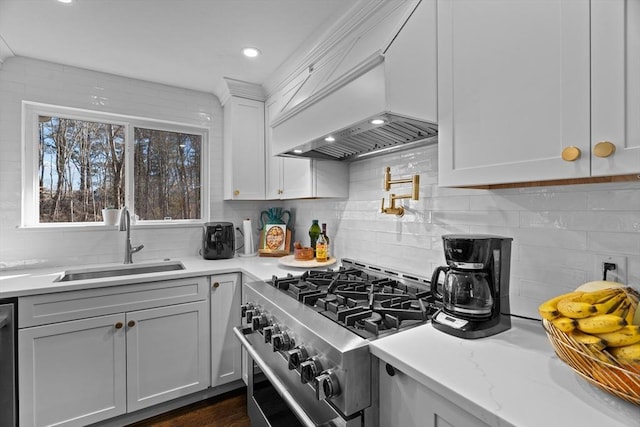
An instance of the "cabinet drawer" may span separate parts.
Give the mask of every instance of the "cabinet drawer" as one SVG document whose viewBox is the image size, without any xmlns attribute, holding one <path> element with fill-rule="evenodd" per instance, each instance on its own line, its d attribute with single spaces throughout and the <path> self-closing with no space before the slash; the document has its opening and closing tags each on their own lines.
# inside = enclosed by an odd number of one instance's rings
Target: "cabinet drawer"
<svg viewBox="0 0 640 427">
<path fill-rule="evenodd" d="M 208 299 L 208 277 L 189 278 L 109 287 L 31 296 L 19 298 L 18 305 L 18 327 L 22 328 L 65 321 L 170 305 Z"/>
</svg>

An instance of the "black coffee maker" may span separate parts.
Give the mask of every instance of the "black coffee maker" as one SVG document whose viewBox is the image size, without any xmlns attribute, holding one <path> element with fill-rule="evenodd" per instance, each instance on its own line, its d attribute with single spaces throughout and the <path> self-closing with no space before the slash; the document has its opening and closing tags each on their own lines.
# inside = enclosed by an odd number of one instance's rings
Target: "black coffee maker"
<svg viewBox="0 0 640 427">
<path fill-rule="evenodd" d="M 209 260 L 233 258 L 235 250 L 235 231 L 233 223 L 229 222 L 209 222 L 204 224 L 202 240 L 202 254 L 203 258 Z"/>
<path fill-rule="evenodd" d="M 489 235 L 442 235 L 447 266 L 435 268 L 431 282 L 431 290 L 437 301 L 442 302 L 442 307 L 432 316 L 432 324 L 437 329 L 458 337 L 472 339 L 486 337 L 510 329 L 509 287 L 511 248 L 512 238 Z"/>
</svg>

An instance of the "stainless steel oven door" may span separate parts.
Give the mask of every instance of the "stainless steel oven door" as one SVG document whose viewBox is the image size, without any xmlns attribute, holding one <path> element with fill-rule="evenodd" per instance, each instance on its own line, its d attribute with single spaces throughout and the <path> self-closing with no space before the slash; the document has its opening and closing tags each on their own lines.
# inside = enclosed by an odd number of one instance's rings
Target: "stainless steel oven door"
<svg viewBox="0 0 640 427">
<path fill-rule="evenodd" d="M 281 352 L 275 352 L 267 345 L 256 339 L 256 333 L 247 333 L 250 329 L 241 330 L 237 326 L 233 331 L 249 355 L 248 373 L 247 404 L 252 427 L 290 427 L 294 426 L 315 427 L 319 426 L 352 427 L 361 427 L 364 423 L 362 413 L 358 413 L 347 419 L 327 402 L 322 400 L 317 400 L 315 391 L 310 384 L 303 384 L 300 380 L 297 372 L 288 370 L 287 364 Z"/>
</svg>

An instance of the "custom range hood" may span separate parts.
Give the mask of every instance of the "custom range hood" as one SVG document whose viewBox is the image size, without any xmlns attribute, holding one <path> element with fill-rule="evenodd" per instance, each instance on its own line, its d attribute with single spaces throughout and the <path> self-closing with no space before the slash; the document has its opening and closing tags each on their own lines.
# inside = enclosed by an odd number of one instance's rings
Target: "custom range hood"
<svg viewBox="0 0 640 427">
<path fill-rule="evenodd" d="M 358 32 L 350 35 L 321 60 L 317 61 L 295 87 L 283 95 L 282 106 L 272 123 L 272 154 L 284 156 L 348 161 L 437 142 L 436 13 L 435 0 L 424 0 L 413 2 L 380 2 L 375 10 L 370 10 L 365 23 L 360 23 Z"/>
</svg>

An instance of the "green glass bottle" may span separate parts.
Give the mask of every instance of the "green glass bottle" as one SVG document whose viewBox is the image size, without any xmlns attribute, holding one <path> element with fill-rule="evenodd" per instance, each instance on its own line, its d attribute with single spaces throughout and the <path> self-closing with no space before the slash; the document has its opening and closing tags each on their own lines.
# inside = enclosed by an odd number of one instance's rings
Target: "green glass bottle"
<svg viewBox="0 0 640 427">
<path fill-rule="evenodd" d="M 316 243 L 321 233 L 321 229 L 317 219 L 313 219 L 315 220 L 312 220 L 312 224 L 309 230 L 310 242 L 310 246 L 313 248 L 314 252 L 314 258 L 315 256 Z"/>
</svg>

